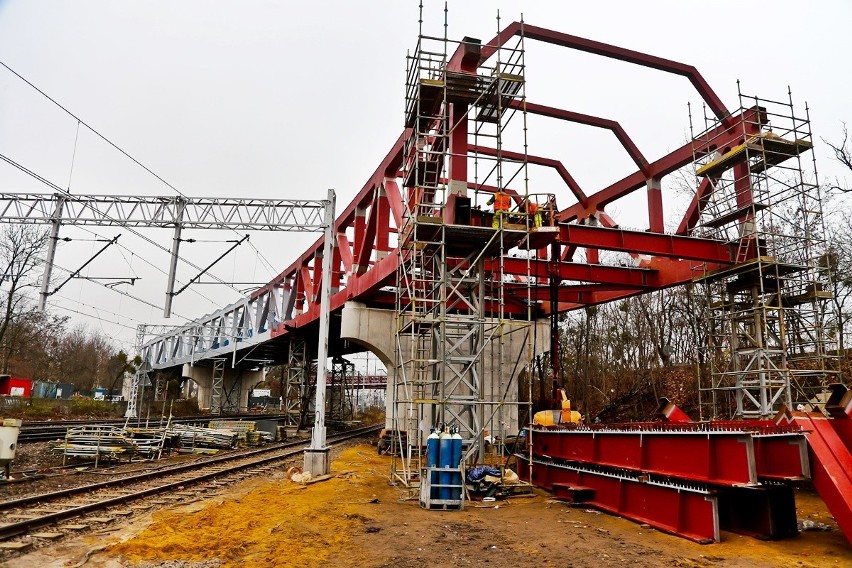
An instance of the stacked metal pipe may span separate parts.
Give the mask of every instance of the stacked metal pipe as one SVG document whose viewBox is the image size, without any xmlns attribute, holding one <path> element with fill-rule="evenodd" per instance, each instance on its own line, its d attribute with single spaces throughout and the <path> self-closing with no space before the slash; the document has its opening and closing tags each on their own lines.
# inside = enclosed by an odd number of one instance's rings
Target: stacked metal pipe
<svg viewBox="0 0 852 568">
<path fill-rule="evenodd" d="M 66 457 L 97 459 L 117 459 L 125 456 L 129 457 L 138 453 L 138 446 L 133 440 L 127 437 L 121 428 L 110 426 L 84 426 L 68 428 L 65 438 L 51 443 L 51 451 Z"/>
</svg>

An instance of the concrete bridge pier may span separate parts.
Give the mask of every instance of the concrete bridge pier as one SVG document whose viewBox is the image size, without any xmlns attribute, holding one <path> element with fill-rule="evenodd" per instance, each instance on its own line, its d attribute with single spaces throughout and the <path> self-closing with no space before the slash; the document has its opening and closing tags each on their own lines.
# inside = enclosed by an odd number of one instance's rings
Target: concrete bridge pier
<svg viewBox="0 0 852 568">
<path fill-rule="evenodd" d="M 230 405 L 235 411 L 245 412 L 248 408 L 248 403 L 251 387 L 265 379 L 265 369 L 254 371 L 224 367 L 222 381 L 222 391 L 220 399 L 220 406 L 228 408 L 230 396 Z M 215 413 L 217 409 L 212 409 L 214 389 L 214 367 L 184 364 L 182 370 L 182 376 L 191 378 L 198 384 L 198 399 L 199 407 L 203 409 L 209 408 Z"/>
<path fill-rule="evenodd" d="M 491 435 L 514 434 L 519 431 L 519 397 L 518 378 L 526 364 L 528 347 L 536 355 L 548 352 L 550 347 L 549 324 L 548 320 L 537 320 L 531 325 L 503 335 L 501 350 L 487 349 L 482 359 L 480 386 L 482 400 L 503 402 L 499 419 L 488 420 L 488 415 L 496 405 L 486 405 L 485 409 L 487 429 Z M 430 417 L 414 418 L 408 416 L 412 410 L 403 400 L 407 399 L 401 381 L 396 381 L 396 325 L 394 311 L 372 308 L 357 302 L 346 302 L 342 314 L 341 337 L 368 349 L 384 363 L 388 371 L 388 389 L 386 395 L 386 413 L 385 428 L 406 431 L 410 440 L 419 440 L 423 445 L 432 425 Z M 401 345 L 404 351 L 409 345 Z"/>
</svg>

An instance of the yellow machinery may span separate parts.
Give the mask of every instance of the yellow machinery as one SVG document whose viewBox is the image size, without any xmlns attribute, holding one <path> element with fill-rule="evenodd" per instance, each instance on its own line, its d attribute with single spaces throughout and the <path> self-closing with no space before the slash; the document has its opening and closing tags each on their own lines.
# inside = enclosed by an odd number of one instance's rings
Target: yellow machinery
<svg viewBox="0 0 852 568">
<path fill-rule="evenodd" d="M 568 398 L 564 389 L 560 389 L 561 399 L 561 410 L 548 410 L 536 412 L 533 418 L 533 425 L 548 426 L 571 423 L 580 423 L 583 419 L 579 412 L 571 410 L 571 402 Z"/>
</svg>

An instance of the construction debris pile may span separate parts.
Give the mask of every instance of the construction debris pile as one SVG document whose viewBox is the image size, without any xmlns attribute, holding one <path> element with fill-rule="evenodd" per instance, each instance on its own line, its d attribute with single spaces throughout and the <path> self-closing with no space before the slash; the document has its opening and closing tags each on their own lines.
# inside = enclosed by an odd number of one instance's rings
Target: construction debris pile
<svg viewBox="0 0 852 568">
<path fill-rule="evenodd" d="M 177 424 L 171 427 L 170 432 L 179 438 L 179 447 L 175 450 L 179 453 L 214 453 L 221 449 L 236 447 L 240 435 L 237 431 L 226 429 L 208 428 Z"/>
<path fill-rule="evenodd" d="M 65 438 L 50 443 L 52 453 L 64 456 L 63 460 L 70 458 L 94 460 L 96 464 L 102 461 L 118 461 L 125 458 L 141 457 L 145 459 L 157 459 L 166 454 L 211 454 L 226 449 L 242 446 L 257 446 L 274 440 L 276 436 L 270 433 L 258 430 L 255 421 L 238 421 L 214 420 L 206 427 L 167 423 L 161 426 L 147 427 L 124 427 L 91 425 L 68 428 Z"/>
<path fill-rule="evenodd" d="M 100 460 L 117 460 L 125 456 L 129 459 L 140 452 L 135 441 L 128 437 L 124 429 L 111 426 L 81 426 L 68 429 L 65 438 L 51 443 L 51 451 L 64 457 L 94 459 L 96 463 Z"/>
<path fill-rule="evenodd" d="M 255 446 L 274 441 L 278 434 L 274 435 L 265 431 L 259 430 L 255 421 L 215 420 L 209 423 L 209 429 L 236 431 L 238 437 L 238 443 L 250 446 Z"/>
</svg>

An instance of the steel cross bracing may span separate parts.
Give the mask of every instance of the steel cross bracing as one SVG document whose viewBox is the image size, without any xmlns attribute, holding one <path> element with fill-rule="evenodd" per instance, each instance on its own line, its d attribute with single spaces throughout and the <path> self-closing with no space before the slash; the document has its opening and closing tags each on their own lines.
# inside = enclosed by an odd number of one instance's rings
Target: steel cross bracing
<svg viewBox="0 0 852 568">
<path fill-rule="evenodd" d="M 225 389 L 224 382 L 225 360 L 221 358 L 217 358 L 213 360 L 212 384 L 211 409 L 211 413 L 218 415 L 224 410 L 225 403 L 224 390 Z"/>
<path fill-rule="evenodd" d="M 156 333 L 148 333 L 152 337 L 143 345 L 141 353 L 144 360 L 149 361 L 153 368 L 162 369 L 206 359 L 213 359 L 231 355 L 233 364 L 237 362 L 237 350 L 259 345 L 272 337 L 271 330 L 281 322 L 292 318 L 292 307 L 289 302 L 289 295 L 285 290 L 273 289 L 266 294 L 255 298 L 245 298 L 186 325 L 167 328 L 153 328 Z"/>
<path fill-rule="evenodd" d="M 317 232 L 323 225 L 324 200 L 301 200 L 258 198 L 187 197 L 179 196 L 134 196 L 15 193 L 0 193 L 0 216 L 3 222 L 51 224 L 57 221 L 64 225 L 78 225 L 173 228 L 178 223 L 185 229 L 214 229 L 294 231 Z"/>
</svg>

